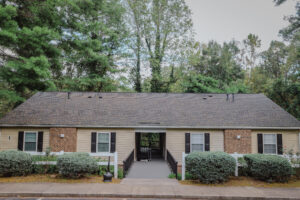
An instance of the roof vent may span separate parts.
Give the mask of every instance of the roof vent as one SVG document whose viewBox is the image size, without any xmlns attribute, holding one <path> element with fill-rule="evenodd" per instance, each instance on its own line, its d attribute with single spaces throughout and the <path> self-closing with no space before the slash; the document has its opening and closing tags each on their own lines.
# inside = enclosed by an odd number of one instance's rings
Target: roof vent
<svg viewBox="0 0 300 200">
<path fill-rule="evenodd" d="M 102 96 L 99 96 L 99 99 L 102 99 Z"/>
<path fill-rule="evenodd" d="M 68 95 L 68 99 L 70 99 L 71 92 L 68 92 L 67 95 Z"/>
<path fill-rule="evenodd" d="M 232 93 L 232 102 L 234 102 L 234 93 Z"/>
<path fill-rule="evenodd" d="M 213 95 L 208 95 L 209 97 L 213 97 Z"/>
<path fill-rule="evenodd" d="M 202 98 L 205 100 L 208 98 L 204 97 Z"/>
<path fill-rule="evenodd" d="M 227 102 L 229 99 L 229 94 L 226 94 L 227 98 L 226 99 Z"/>
<path fill-rule="evenodd" d="M 88 96 L 88 98 L 92 98 L 92 96 Z"/>
</svg>

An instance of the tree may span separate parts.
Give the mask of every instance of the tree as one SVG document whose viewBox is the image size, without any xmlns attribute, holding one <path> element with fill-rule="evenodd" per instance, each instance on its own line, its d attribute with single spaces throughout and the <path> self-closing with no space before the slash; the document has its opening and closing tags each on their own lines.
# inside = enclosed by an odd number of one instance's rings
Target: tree
<svg viewBox="0 0 300 200">
<path fill-rule="evenodd" d="M 182 40 L 186 34 L 190 31 L 192 26 L 191 17 L 191 13 L 189 9 L 183 0 L 142 0 L 142 6 L 131 6 L 135 9 L 143 7 L 143 9 L 138 12 L 142 12 L 138 15 L 142 20 L 135 20 L 141 23 L 141 29 L 142 35 L 147 51 L 146 55 L 149 61 L 151 70 L 151 92 L 159 92 L 166 91 L 166 85 L 162 82 L 161 69 L 164 61 L 168 59 L 168 54 L 172 54 L 180 40 Z M 139 11 L 133 11 L 135 14 Z M 131 2 L 136 2 L 138 1 L 128 1 Z"/>
<path fill-rule="evenodd" d="M 274 81 L 272 85 L 270 87 L 267 93 L 268 97 L 270 98 L 283 108 L 288 112 L 295 116 L 296 118 L 300 119 L 300 83 L 298 82 L 293 82 L 287 81 L 280 79 Z"/>
<path fill-rule="evenodd" d="M 249 76 L 249 79 L 251 76 L 251 71 L 255 66 L 257 62 L 257 59 L 259 55 L 257 51 L 257 49 L 261 47 L 261 41 L 258 37 L 258 36 L 253 34 L 249 34 L 247 37 L 247 39 L 243 40 L 243 47 L 244 47 L 241 51 L 241 56 L 242 61 L 246 68 L 246 70 Z"/>
<path fill-rule="evenodd" d="M 262 61 L 261 66 L 263 69 L 267 77 L 274 78 L 274 79 L 279 78 L 283 76 L 287 76 L 287 72 L 284 72 L 283 70 L 286 63 L 287 55 L 288 53 L 287 48 L 283 42 L 276 41 L 272 41 L 270 45 L 269 49 L 261 53 L 261 57 Z"/>
</svg>

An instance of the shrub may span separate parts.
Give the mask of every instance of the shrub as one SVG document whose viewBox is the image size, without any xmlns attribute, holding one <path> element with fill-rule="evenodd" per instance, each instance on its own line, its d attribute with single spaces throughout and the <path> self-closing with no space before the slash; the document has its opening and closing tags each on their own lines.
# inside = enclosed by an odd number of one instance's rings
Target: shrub
<svg viewBox="0 0 300 200">
<path fill-rule="evenodd" d="M 98 170 L 97 162 L 91 157 L 86 153 L 71 153 L 69 154 L 65 154 L 57 158 L 57 168 L 59 172 L 59 173 L 65 177 L 72 178 L 78 178 L 86 176 L 88 174 L 92 174 L 97 172 Z"/>
<path fill-rule="evenodd" d="M 32 159 L 30 154 L 20 151 L 12 150 L 8 150 L 10 151 L 6 151 L 0 152 L 0 175 L 5 176 L 23 176 L 31 173 L 32 169 Z"/>
<path fill-rule="evenodd" d="M 53 174 L 58 172 L 57 170 L 57 166 L 55 165 L 43 165 L 33 164 L 32 171 L 32 173 L 37 174 Z"/>
<path fill-rule="evenodd" d="M 233 175 L 235 170 L 235 159 L 231 156 L 226 153 L 222 152 L 196 152 L 189 154 L 186 158 L 186 167 L 187 173 L 189 173 L 192 177 L 192 179 L 196 179 L 204 183 L 221 183 L 227 181 L 230 175 Z"/>
<path fill-rule="evenodd" d="M 176 177 L 176 174 L 172 173 L 171 172 L 168 176 L 168 178 L 173 179 L 177 178 Z"/>
<path fill-rule="evenodd" d="M 292 169 L 291 165 L 287 159 L 276 155 L 254 154 L 248 154 L 250 155 L 245 155 L 244 158 L 247 162 L 249 175 L 255 178 L 263 181 L 272 182 L 286 182 L 290 177 L 292 173 Z"/>
</svg>

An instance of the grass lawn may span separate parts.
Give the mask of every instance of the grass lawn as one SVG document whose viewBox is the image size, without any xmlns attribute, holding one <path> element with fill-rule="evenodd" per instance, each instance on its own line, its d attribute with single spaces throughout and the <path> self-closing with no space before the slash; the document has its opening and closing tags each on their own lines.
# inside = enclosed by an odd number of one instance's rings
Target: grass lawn
<svg viewBox="0 0 300 200">
<path fill-rule="evenodd" d="M 198 181 L 188 180 L 180 181 L 180 183 L 186 185 L 205 186 L 215 186 L 219 187 L 238 186 L 244 187 L 243 186 L 262 187 L 300 187 L 300 180 L 298 179 L 293 179 L 291 180 L 287 183 L 268 183 L 250 178 L 251 177 L 231 177 L 229 181 L 225 183 L 221 184 L 205 184 L 201 183 Z"/>
<path fill-rule="evenodd" d="M 46 175 L 32 175 L 16 177 L 0 177 L 0 183 L 6 183 L 11 182 L 15 183 L 38 182 L 44 182 L 63 183 L 105 183 L 103 182 L 103 178 L 102 176 L 98 176 L 92 175 L 85 178 L 75 179 L 69 179 L 61 177 L 58 175 L 52 174 L 48 174 Z M 114 179 L 114 177 L 111 183 L 120 183 L 121 180 L 119 179 Z"/>
</svg>

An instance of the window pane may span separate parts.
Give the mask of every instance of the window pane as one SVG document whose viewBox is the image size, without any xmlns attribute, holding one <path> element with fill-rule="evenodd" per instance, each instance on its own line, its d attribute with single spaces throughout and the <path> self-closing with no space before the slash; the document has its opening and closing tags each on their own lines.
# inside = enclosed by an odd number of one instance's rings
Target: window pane
<svg viewBox="0 0 300 200">
<path fill-rule="evenodd" d="M 98 152 L 108 152 L 109 150 L 109 144 L 107 143 L 98 143 Z"/>
<path fill-rule="evenodd" d="M 26 141 L 24 150 L 27 151 L 36 151 L 36 142 L 27 142 Z"/>
<path fill-rule="evenodd" d="M 192 152 L 199 151 L 197 152 L 202 152 L 203 150 L 203 144 L 192 144 Z"/>
<path fill-rule="evenodd" d="M 191 134 L 191 143 L 194 144 L 203 144 L 203 134 Z"/>
<path fill-rule="evenodd" d="M 274 144 L 264 144 L 264 153 L 269 154 L 276 154 L 276 145 Z"/>
<path fill-rule="evenodd" d="M 264 137 L 264 144 L 276 144 L 276 135 L 274 134 L 265 134 Z"/>
<path fill-rule="evenodd" d="M 98 136 L 98 143 L 109 143 L 109 134 L 107 133 L 99 133 Z"/>
<path fill-rule="evenodd" d="M 25 135 L 25 142 L 34 142 L 35 144 L 36 140 L 36 133 L 32 133 L 26 132 Z"/>
</svg>

